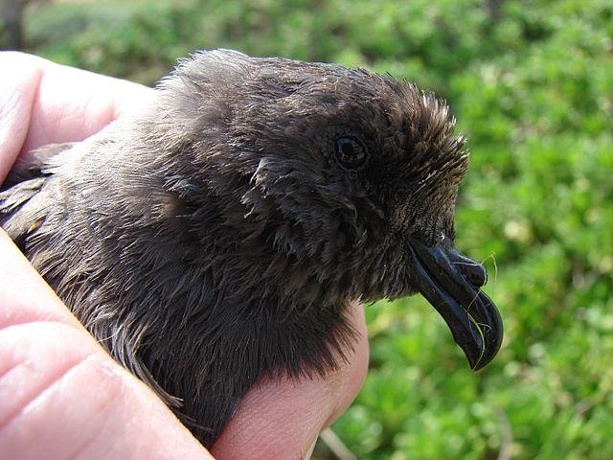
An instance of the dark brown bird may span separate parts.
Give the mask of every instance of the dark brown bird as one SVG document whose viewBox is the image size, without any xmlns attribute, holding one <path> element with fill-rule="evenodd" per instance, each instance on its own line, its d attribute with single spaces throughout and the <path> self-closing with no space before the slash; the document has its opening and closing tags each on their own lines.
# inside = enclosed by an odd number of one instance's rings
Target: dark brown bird
<svg viewBox="0 0 613 460">
<path fill-rule="evenodd" d="M 0 223 L 79 319 L 119 362 L 155 389 L 205 446 L 213 443 L 248 389 L 262 376 L 306 376 L 331 372 L 353 342 L 353 331 L 346 322 L 346 305 L 352 300 L 394 299 L 420 291 L 444 318 L 473 369 L 483 368 L 497 354 L 502 338 L 502 323 L 496 307 L 480 289 L 486 282 L 485 269 L 453 248 L 456 192 L 469 164 L 462 137 L 454 135 L 454 122 L 444 102 L 406 82 L 340 66 L 272 58 L 252 58 L 235 51 L 202 51 L 182 61 L 174 72 L 159 83 L 154 101 L 138 114 L 122 118 L 85 141 L 60 147 L 61 151 L 0 194 Z"/>
</svg>

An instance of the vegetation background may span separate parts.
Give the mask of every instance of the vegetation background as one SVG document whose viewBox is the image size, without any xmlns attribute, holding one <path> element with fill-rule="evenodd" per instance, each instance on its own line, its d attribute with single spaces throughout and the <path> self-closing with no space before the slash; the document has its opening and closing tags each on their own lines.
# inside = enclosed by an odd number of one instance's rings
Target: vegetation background
<svg viewBox="0 0 613 460">
<path fill-rule="evenodd" d="M 501 308 L 507 334 L 499 357 L 482 372 L 472 374 L 439 315 L 422 299 L 416 297 L 391 303 L 381 302 L 367 307 L 372 352 L 370 373 L 360 397 L 332 429 L 356 458 L 364 459 L 613 459 L 613 183 L 613 4 L 607 0 L 390 0 L 378 1 L 356 0 L 159 0 L 111 0 L 104 2 L 67 1 L 43 4 L 31 2 L 25 13 L 25 50 L 64 63 L 151 84 L 172 67 L 176 59 L 197 48 L 230 47 L 255 55 L 274 55 L 360 66 L 412 80 L 448 99 L 469 141 L 473 166 L 461 190 L 457 222 L 459 248 L 488 266 L 491 278 L 486 290 Z M 319 446 L 317 459 L 334 458 L 325 446 Z"/>
</svg>

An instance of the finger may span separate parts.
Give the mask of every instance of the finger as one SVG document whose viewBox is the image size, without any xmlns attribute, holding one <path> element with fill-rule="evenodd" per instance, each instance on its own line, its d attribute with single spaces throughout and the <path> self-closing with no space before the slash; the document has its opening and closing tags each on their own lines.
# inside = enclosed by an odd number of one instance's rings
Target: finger
<svg viewBox="0 0 613 460">
<path fill-rule="evenodd" d="M 353 351 L 347 354 L 348 361 L 336 372 L 320 378 L 263 382 L 251 390 L 241 402 L 238 413 L 233 418 L 211 450 L 215 457 L 221 459 L 243 458 L 260 459 L 298 459 L 306 457 L 320 432 L 332 423 L 351 403 L 359 391 L 366 375 L 368 364 L 368 346 L 363 308 L 360 304 L 356 303 L 351 306 L 353 324 L 359 335 Z"/>
<path fill-rule="evenodd" d="M 16 325 L 30 322 L 45 321 L 51 321 L 65 324 L 74 327 L 81 328 L 80 323 L 69 311 L 16 247 L 4 231 L 0 229 L 0 259 L 2 263 L 0 267 L 0 330 Z"/>
<path fill-rule="evenodd" d="M 38 57 L 16 52 L 2 52 L 0 56 L 0 68 L 11 70 L 0 72 L 0 183 L 18 155 L 47 144 L 64 142 L 79 141 L 97 132 L 121 114 L 136 109 L 152 98 L 152 89 L 133 83 L 57 64 Z"/>
<path fill-rule="evenodd" d="M 4 233 L 0 231 L 0 259 L 4 262 L 0 271 L 0 417 L 0 458 L 21 459 L 61 459 L 65 458 L 96 459 L 108 458 L 161 459 L 212 459 L 209 455 L 156 396 L 143 384 L 113 362 L 43 282 Z"/>
</svg>

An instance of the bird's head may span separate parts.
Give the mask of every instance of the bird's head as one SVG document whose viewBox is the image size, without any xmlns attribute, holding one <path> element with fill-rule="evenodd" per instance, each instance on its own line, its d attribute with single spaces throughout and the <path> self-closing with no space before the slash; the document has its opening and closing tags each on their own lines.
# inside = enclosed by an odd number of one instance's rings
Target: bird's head
<svg viewBox="0 0 613 460">
<path fill-rule="evenodd" d="M 454 246 L 454 211 L 458 187 L 466 172 L 468 161 L 463 138 L 454 134 L 454 122 L 445 103 L 409 83 L 364 71 L 328 64 L 310 63 L 274 58 L 251 58 L 234 51 L 201 52 L 182 62 L 172 76 L 162 83 L 163 97 L 169 98 L 163 107 L 181 107 L 157 114 L 171 121 L 167 129 L 183 129 L 182 141 L 173 149 L 193 152 L 192 162 L 198 183 L 219 196 L 233 196 L 224 205 L 222 222 L 239 233 L 247 246 L 251 240 L 292 262 L 282 267 L 295 284 L 317 284 L 332 296 L 365 300 L 392 299 L 420 292 L 444 318 L 473 369 L 481 369 L 496 355 L 502 341 L 502 322 L 494 304 L 480 289 L 486 282 L 486 271 L 480 264 L 462 255 Z"/>
</svg>

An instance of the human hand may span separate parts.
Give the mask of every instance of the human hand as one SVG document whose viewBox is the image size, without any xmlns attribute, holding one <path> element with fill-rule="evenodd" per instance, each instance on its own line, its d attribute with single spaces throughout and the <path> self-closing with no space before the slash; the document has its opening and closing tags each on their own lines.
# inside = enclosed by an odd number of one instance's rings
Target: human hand
<svg viewBox="0 0 613 460">
<path fill-rule="evenodd" d="M 209 454 L 189 433 L 151 390 L 114 362 L 60 301 L 4 233 L 0 232 L 0 406 L 0 458 L 136 458 L 212 458 Z M 135 84 L 58 65 L 39 58 L 18 53 L 0 53 L 0 159 L 0 184 L 17 160 L 27 163 L 29 150 L 46 144 L 81 140 L 98 131 L 118 116 L 150 98 L 153 90 Z M 261 383 L 252 389 L 242 401 L 235 416 L 211 450 L 217 458 L 261 458 L 292 459 L 305 457 L 320 431 L 344 411 L 359 390 L 367 369 L 368 352 L 362 307 L 356 304 L 351 306 L 352 322 L 359 335 L 354 351 L 346 353 L 350 362 L 324 380 L 319 378 L 297 382 L 287 380 Z"/>
</svg>

